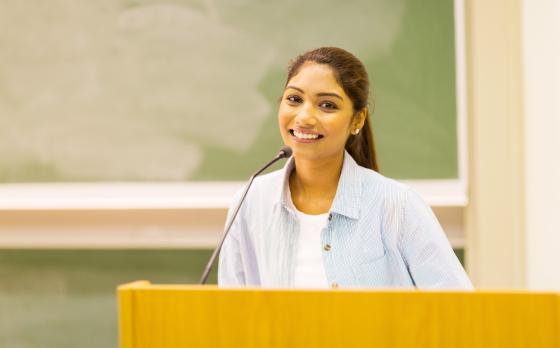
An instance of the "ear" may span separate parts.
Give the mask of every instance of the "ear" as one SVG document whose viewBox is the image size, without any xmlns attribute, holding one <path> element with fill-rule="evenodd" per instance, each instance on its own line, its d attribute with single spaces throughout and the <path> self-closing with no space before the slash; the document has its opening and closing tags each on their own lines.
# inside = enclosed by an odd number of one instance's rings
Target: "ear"
<svg viewBox="0 0 560 348">
<path fill-rule="evenodd" d="M 354 130 L 358 129 L 362 129 L 365 123 L 366 117 L 368 113 L 368 109 L 369 108 L 365 107 L 363 109 L 356 114 L 352 122 L 352 129 Z"/>
</svg>

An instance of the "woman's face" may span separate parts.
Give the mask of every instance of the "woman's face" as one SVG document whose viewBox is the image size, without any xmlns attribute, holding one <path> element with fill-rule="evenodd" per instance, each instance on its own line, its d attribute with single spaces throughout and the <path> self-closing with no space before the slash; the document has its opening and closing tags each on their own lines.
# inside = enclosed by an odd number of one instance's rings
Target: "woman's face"
<svg viewBox="0 0 560 348">
<path fill-rule="evenodd" d="M 293 149 L 294 157 L 299 159 L 316 160 L 341 155 L 348 137 L 357 127 L 361 128 L 360 121 L 362 112 L 353 119 L 353 106 L 352 102 L 337 81 L 329 65 L 306 62 L 301 67 L 298 73 L 289 80 L 284 91 L 278 112 L 280 133 L 285 144 Z"/>
</svg>

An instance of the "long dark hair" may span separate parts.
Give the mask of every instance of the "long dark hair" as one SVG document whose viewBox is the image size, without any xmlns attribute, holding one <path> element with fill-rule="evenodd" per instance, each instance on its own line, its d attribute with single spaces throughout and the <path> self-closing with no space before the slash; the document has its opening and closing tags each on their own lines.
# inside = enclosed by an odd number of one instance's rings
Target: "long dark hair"
<svg viewBox="0 0 560 348">
<path fill-rule="evenodd" d="M 315 63 L 328 65 L 333 71 L 338 82 L 352 101 L 353 105 L 354 117 L 361 111 L 368 106 L 369 82 L 367 71 L 361 61 L 352 54 L 343 49 L 335 47 L 322 47 L 307 52 L 300 55 L 291 61 L 288 70 L 287 84 L 291 78 L 297 74 L 304 63 L 310 61 Z M 369 119 L 369 107 L 366 112 L 366 116 L 364 125 L 360 132 L 356 135 L 350 135 L 346 143 L 345 148 L 356 161 L 361 166 L 378 171 L 378 165 L 376 156 L 374 140 Z"/>
</svg>

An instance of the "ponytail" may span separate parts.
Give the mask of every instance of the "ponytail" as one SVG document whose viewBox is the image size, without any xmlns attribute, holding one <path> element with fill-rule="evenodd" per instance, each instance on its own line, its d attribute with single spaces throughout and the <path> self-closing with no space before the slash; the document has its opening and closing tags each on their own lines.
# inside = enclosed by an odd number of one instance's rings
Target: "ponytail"
<svg viewBox="0 0 560 348">
<path fill-rule="evenodd" d="M 359 133 L 355 135 L 351 134 L 346 143 L 345 148 L 348 152 L 360 166 L 368 168 L 378 172 L 378 167 L 373 134 L 369 120 L 369 112 L 367 112 L 364 125 Z"/>
</svg>

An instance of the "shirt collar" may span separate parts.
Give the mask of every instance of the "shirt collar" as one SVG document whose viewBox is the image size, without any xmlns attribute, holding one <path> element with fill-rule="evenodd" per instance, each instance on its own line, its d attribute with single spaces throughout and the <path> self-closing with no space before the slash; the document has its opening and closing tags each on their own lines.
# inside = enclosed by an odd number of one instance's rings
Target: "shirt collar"
<svg viewBox="0 0 560 348">
<path fill-rule="evenodd" d="M 353 219 L 358 219 L 360 211 L 360 204 L 362 188 L 360 174 L 360 167 L 346 150 L 344 154 L 343 164 L 335 196 L 330 211 L 332 213 L 340 214 Z M 278 203 L 282 205 L 291 212 L 292 202 L 290 195 L 289 182 L 290 175 L 295 166 L 295 161 L 292 156 L 283 167 L 283 180 Z"/>
</svg>

